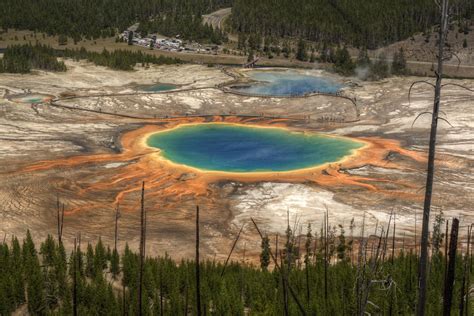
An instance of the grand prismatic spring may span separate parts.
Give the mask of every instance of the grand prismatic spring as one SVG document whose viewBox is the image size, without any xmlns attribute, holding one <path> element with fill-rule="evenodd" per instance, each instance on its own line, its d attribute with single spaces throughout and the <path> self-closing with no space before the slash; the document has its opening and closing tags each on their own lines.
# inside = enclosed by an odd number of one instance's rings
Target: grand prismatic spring
<svg viewBox="0 0 474 316">
<path fill-rule="evenodd" d="M 176 163 L 205 170 L 229 172 L 256 172 L 289 171 L 317 166 L 327 163 L 337 161 L 350 154 L 356 149 L 361 148 L 364 144 L 346 138 L 326 136 L 322 134 L 294 132 L 279 128 L 266 128 L 224 124 L 200 124 L 196 125 L 184 126 L 151 135 L 147 142 L 149 146 L 159 148 L 164 158 Z"/>
</svg>

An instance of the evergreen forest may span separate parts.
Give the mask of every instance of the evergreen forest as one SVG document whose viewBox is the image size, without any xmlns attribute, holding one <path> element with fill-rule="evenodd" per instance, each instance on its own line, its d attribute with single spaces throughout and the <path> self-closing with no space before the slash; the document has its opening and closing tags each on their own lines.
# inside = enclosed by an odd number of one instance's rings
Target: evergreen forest
<svg viewBox="0 0 474 316">
<path fill-rule="evenodd" d="M 258 1 L 248 0 L 234 0 L 231 23 L 233 28 L 239 32 L 243 33 L 274 37 L 295 37 L 330 44 L 350 44 L 356 47 L 371 49 L 389 44 L 393 42 L 406 39 L 415 33 L 428 31 L 439 22 L 439 14 L 437 4 L 432 0 L 401 1 L 379 0 L 262 0 Z M 468 30 L 467 20 L 474 18 L 474 2 L 470 0 L 451 0 L 454 21 L 457 21 L 462 29 Z"/>
<path fill-rule="evenodd" d="M 227 41 L 227 35 L 220 30 L 214 30 L 210 25 L 203 25 L 201 15 L 226 7 L 233 7 L 230 23 L 233 32 L 241 34 L 281 38 L 293 37 L 335 45 L 342 44 L 371 49 L 408 38 L 416 32 L 427 32 L 438 23 L 438 13 L 435 1 L 431 0 L 401 1 L 377 0 L 262 0 L 258 1 L 248 0 L 75 0 L 3 0 L 0 9 L 0 28 L 6 29 L 11 28 L 44 32 L 51 35 L 66 35 L 73 38 L 76 42 L 83 38 L 92 39 L 103 37 L 112 37 L 136 23 L 140 23 L 139 32 L 146 33 L 158 32 L 167 36 L 180 35 L 183 39 L 207 41 L 217 44 Z M 474 17 L 474 2 L 470 0 L 451 0 L 454 20 L 465 33 L 469 31 L 469 22 Z"/>
<path fill-rule="evenodd" d="M 108 67 L 112 69 L 129 71 L 133 69 L 138 62 L 144 65 L 153 64 L 171 64 L 180 63 L 179 59 L 162 56 L 156 56 L 140 52 L 134 52 L 127 50 L 115 50 L 111 52 L 105 49 L 100 53 L 87 51 L 85 48 L 77 49 L 73 49 L 57 50 L 45 45 L 38 44 L 34 45 L 28 44 L 22 45 L 14 45 L 10 46 L 5 50 L 3 58 L 0 58 L 0 73 L 28 73 L 33 69 L 62 72 L 67 70 L 66 66 L 63 61 L 58 61 L 57 57 L 67 58 L 71 58 L 77 61 L 82 60 L 87 60 L 94 63 L 95 65 Z"/>
<path fill-rule="evenodd" d="M 135 23 L 142 22 L 145 31 L 159 31 L 166 35 L 175 36 L 181 33 L 185 37 L 192 39 L 203 38 L 207 36 L 220 36 L 211 29 L 201 25 L 201 15 L 214 11 L 222 7 L 227 7 L 231 5 L 231 0 L 142 0 L 2 0 L 0 7 L 0 27 L 4 29 L 11 28 L 44 32 L 50 35 L 67 35 L 77 41 L 83 38 L 92 39 L 102 37 L 110 37 L 126 29 Z"/>
<path fill-rule="evenodd" d="M 0 245 L 0 315 L 9 315 L 20 308 L 27 309 L 30 315 L 73 315 L 75 311 L 79 315 L 320 315 L 362 315 L 366 312 L 372 315 L 414 315 L 417 287 L 418 248 L 413 246 L 413 240 L 405 239 L 395 247 L 395 223 L 381 227 L 364 239 L 348 237 L 343 226 L 331 226 L 326 220 L 319 232 L 314 232 L 309 224 L 304 235 L 296 235 L 290 225 L 280 240 L 278 251 L 273 236 L 262 235 L 260 266 L 248 264 L 242 254 L 234 254 L 228 264 L 209 260 L 196 261 L 190 260 L 174 261 L 167 256 L 157 257 L 145 256 L 145 251 L 135 252 L 127 244 L 122 254 L 105 244 L 99 238 L 95 244 L 81 244 L 80 235 L 68 252 L 59 234 L 57 239 L 51 235 L 37 246 L 29 230 L 21 243 L 16 237 L 6 238 Z M 453 221 L 451 233 L 444 234 L 444 219 L 439 214 L 435 220 L 430 240 L 431 259 L 428 286 L 427 315 L 443 315 L 443 308 L 453 315 L 472 315 L 473 305 L 469 294 L 473 272 L 472 255 L 465 239 L 458 241 L 457 220 Z M 199 254 L 199 233 L 196 242 L 197 258 Z M 144 232 L 140 245 L 145 245 L 146 236 Z M 464 243 L 463 252 L 455 249 Z M 349 231 L 356 227 L 352 220 Z M 465 234 L 465 226 L 458 227 Z"/>
</svg>

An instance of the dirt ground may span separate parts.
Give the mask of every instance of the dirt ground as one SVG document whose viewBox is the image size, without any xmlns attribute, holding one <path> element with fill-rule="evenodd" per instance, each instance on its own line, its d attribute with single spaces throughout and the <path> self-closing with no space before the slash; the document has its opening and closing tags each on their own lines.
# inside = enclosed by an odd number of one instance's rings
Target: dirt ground
<svg viewBox="0 0 474 316">
<path fill-rule="evenodd" d="M 412 126 L 415 117 L 432 106 L 433 93 L 424 86 L 415 86 L 409 103 L 408 90 L 415 77 L 397 77 L 378 82 L 361 82 L 354 78 L 338 78 L 319 70 L 298 70 L 314 75 L 331 76 L 345 84 L 344 94 L 356 99 L 358 112 L 349 100 L 326 96 L 298 98 L 266 98 L 237 95 L 222 90 L 220 86 L 235 79 L 227 74 L 242 74 L 240 70 L 189 64 L 143 68 L 130 72 L 114 71 L 88 63 L 67 61 L 68 71 L 64 73 L 37 72 L 27 75 L 0 74 L 0 218 L 0 234 L 23 236 L 28 227 L 39 238 L 56 233 L 56 199 L 65 204 L 64 240 L 70 243 L 79 231 L 83 242 L 93 241 L 100 237 L 107 243 L 113 244 L 113 220 L 117 200 L 121 209 L 119 244 L 123 248 L 126 242 L 137 248 L 139 235 L 139 190 L 141 181 L 148 183 L 146 206 L 148 211 L 147 250 L 149 254 L 169 254 L 176 259 L 193 255 L 195 205 L 201 205 L 203 253 L 206 258 L 224 259 L 241 225 L 246 225 L 235 251 L 236 256 L 258 254 L 259 240 L 249 217 L 254 218 L 262 230 L 271 235 L 285 233 L 288 210 L 291 223 L 304 231 L 309 222 L 318 233 L 326 207 L 332 224 L 343 224 L 348 235 L 352 218 L 356 224 L 353 234 L 358 236 L 364 215 L 369 232 L 386 225 L 390 211 L 395 210 L 398 236 L 412 240 L 416 229 L 420 230 L 423 192 L 430 116 L 423 116 Z M 161 128 L 190 121 L 195 122 L 230 121 L 245 124 L 272 125 L 298 130 L 315 131 L 357 138 L 384 145 L 377 159 L 354 160 L 353 164 L 331 164 L 316 173 L 306 173 L 288 177 L 258 177 L 250 179 L 222 178 L 207 179 L 205 175 L 155 162 L 147 152 L 136 151 L 127 141 L 142 128 Z M 474 184 L 474 128 L 473 93 L 447 85 L 443 92 L 442 111 L 452 126 L 440 121 L 433 217 L 442 209 L 446 217 L 460 216 L 463 227 L 473 222 Z M 36 105 L 8 101 L 13 95 L 26 93 L 85 96 Z M 179 88 L 175 91 L 152 94 L 137 93 L 137 85 L 157 82 L 177 84 Z M 474 87 L 474 81 L 466 79 L 445 81 Z M 241 118 L 236 115 L 258 116 Z"/>
</svg>

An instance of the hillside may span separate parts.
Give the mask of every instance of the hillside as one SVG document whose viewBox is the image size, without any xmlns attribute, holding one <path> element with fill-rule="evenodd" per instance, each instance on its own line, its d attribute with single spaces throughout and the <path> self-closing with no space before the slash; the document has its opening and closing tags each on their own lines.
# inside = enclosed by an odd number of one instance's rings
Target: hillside
<svg viewBox="0 0 474 316">
<path fill-rule="evenodd" d="M 349 44 L 353 46 L 372 49 L 405 39 L 416 33 L 428 30 L 438 22 L 438 10 L 434 1 L 430 0 L 407 1 L 371 0 L 358 1 L 344 0 L 336 1 L 314 0 L 280 1 L 264 0 L 256 2 L 251 0 L 235 0 L 232 11 L 232 26 L 237 32 L 256 33 L 262 36 L 283 37 L 300 37 L 308 40 L 331 44 Z M 452 18 L 465 28 L 464 19 L 472 19 L 474 12 L 474 3 L 469 0 L 458 0 L 453 3 L 453 14 Z"/>
</svg>

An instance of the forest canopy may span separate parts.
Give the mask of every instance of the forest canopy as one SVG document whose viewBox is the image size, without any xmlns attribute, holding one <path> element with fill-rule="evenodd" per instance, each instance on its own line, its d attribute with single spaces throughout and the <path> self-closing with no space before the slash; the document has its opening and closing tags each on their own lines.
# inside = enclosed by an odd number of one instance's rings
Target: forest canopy
<svg viewBox="0 0 474 316">
<path fill-rule="evenodd" d="M 332 44 L 344 43 L 358 47 L 374 48 L 407 38 L 417 32 L 427 31 L 438 22 L 438 10 L 434 0 L 399 1 L 379 0 L 236 0 L 65 0 L 3 0 L 0 9 L 0 27 L 4 29 L 11 28 L 45 32 L 51 35 L 66 35 L 75 39 L 88 38 L 110 37 L 138 22 L 142 32 L 158 32 L 167 36 L 181 35 L 183 39 L 204 40 L 219 44 L 228 38 L 219 30 L 213 30 L 211 26 L 203 25 L 201 16 L 224 7 L 232 7 L 231 26 L 235 32 L 240 33 L 277 37 L 295 37 Z M 454 19 L 463 27 L 463 21 L 474 18 L 474 2 L 470 0 L 452 0 Z"/>
<path fill-rule="evenodd" d="M 233 5 L 231 22 L 234 29 L 240 32 L 252 34 L 257 33 L 263 36 L 288 37 L 299 37 L 310 40 L 333 44 L 345 43 L 358 47 L 374 48 L 407 38 L 417 32 L 424 32 L 439 22 L 439 10 L 433 0 L 400 1 L 382 0 L 278 0 L 235 0 Z M 474 2 L 470 0 L 452 0 L 453 13 L 457 14 L 454 18 L 460 22 L 464 19 L 472 19 L 474 12 Z"/>
<path fill-rule="evenodd" d="M 45 32 L 51 35 L 63 34 L 78 39 L 85 37 L 90 38 L 109 37 L 115 35 L 117 31 L 122 31 L 137 22 L 148 22 L 158 17 L 162 19 L 167 17 L 181 28 L 194 29 L 196 21 L 200 21 L 200 15 L 231 5 L 232 0 L 162 0 L 158 1 L 154 0 L 24 0 L 20 1 L 14 0 L 3 0 L 0 9 L 0 27 L 7 28 L 24 29 Z"/>
</svg>

